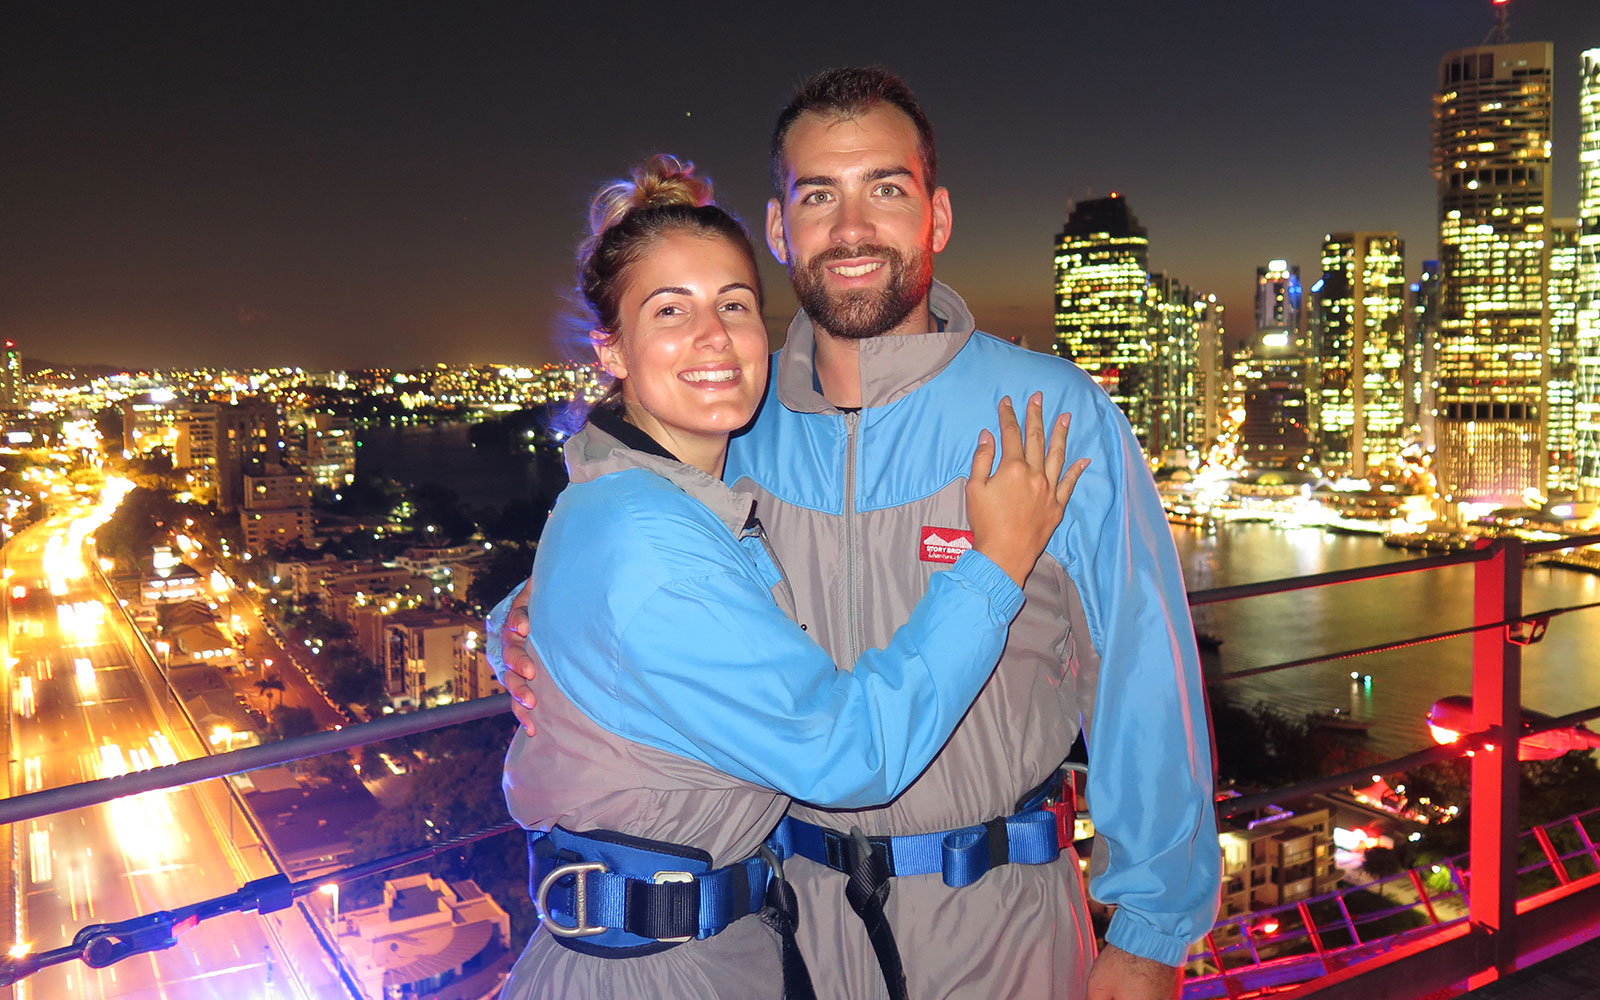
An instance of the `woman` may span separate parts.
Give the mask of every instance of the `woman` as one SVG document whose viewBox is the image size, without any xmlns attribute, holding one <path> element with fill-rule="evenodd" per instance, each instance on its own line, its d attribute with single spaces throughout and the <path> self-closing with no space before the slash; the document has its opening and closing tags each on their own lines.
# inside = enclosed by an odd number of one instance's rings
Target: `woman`
<svg viewBox="0 0 1600 1000">
<path fill-rule="evenodd" d="M 881 804 L 903 790 L 937 753 L 989 675 L 1022 598 L 1020 586 L 1058 521 L 1084 462 L 1062 474 L 1066 418 L 1059 419 L 1047 454 L 1037 396 L 1029 405 L 1026 448 L 1008 400 L 1001 406 L 1002 456 L 995 468 L 993 438 L 981 433 L 966 493 L 975 547 L 934 578 L 922 603 L 889 644 L 840 671 L 786 614 L 793 605 L 749 500 L 719 481 L 729 435 L 750 421 L 766 386 L 767 345 L 754 252 L 740 224 L 712 202 L 710 184 L 672 157 L 658 156 L 596 196 L 590 212 L 593 235 L 580 251 L 580 286 L 595 318 L 594 348 L 614 380 L 614 406 L 600 405 L 565 448 L 571 479 L 543 533 L 531 581 L 530 649 L 543 665 L 534 686 L 543 721 L 535 737 L 519 729 L 508 756 L 504 783 L 511 813 L 532 832 L 532 889 L 545 921 L 512 972 L 504 997 L 781 997 L 785 970 L 776 930 L 747 917 L 761 908 L 769 868 L 757 855 L 792 796 L 823 805 Z"/>
</svg>

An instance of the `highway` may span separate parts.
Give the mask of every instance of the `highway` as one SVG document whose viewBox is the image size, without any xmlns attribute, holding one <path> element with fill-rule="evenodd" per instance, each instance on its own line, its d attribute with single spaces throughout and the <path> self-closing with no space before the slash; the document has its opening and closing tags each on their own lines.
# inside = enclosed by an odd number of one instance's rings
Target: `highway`
<svg viewBox="0 0 1600 1000">
<path fill-rule="evenodd" d="M 5 603 L 13 791 L 32 791 L 169 763 L 201 752 L 193 734 L 171 731 L 134 664 L 144 651 L 128 646 L 106 620 L 121 611 L 84 568 L 80 533 L 64 515 L 29 528 L 6 548 Z M 13 832 L 19 902 L 13 939 L 41 951 L 67 943 L 85 923 L 113 921 L 229 892 L 263 871 L 227 844 L 228 833 L 201 804 L 201 794 L 219 800 L 216 788 L 195 787 L 148 793 L 20 824 Z M 17 998 L 136 998 L 140 1000 L 250 1000 L 328 995 L 322 987 L 302 987 L 261 916 L 241 913 L 208 921 L 182 933 L 175 947 L 97 970 L 76 962 L 41 971 L 16 986 Z M 292 948 L 301 964 L 318 964 L 302 945 L 303 925 Z M 312 982 L 325 980 L 312 969 Z"/>
</svg>

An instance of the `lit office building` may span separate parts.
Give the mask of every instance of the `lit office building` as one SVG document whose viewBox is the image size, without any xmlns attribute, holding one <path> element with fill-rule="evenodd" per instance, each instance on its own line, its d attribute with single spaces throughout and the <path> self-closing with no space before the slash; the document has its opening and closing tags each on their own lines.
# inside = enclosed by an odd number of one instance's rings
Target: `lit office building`
<svg viewBox="0 0 1600 1000">
<path fill-rule="evenodd" d="M 1197 382 L 1197 300 L 1192 290 L 1176 279 L 1159 273 L 1151 275 L 1147 290 L 1146 305 L 1152 351 L 1152 390 L 1150 397 L 1151 432 L 1146 444 L 1150 456 L 1178 463 L 1183 453 L 1192 452 L 1196 457 L 1201 453 L 1194 444 L 1200 399 Z"/>
<path fill-rule="evenodd" d="M 1551 490 L 1570 494 L 1577 490 L 1576 449 L 1576 319 L 1577 224 L 1575 220 L 1551 220 L 1549 227 L 1549 265 L 1547 291 L 1548 327 L 1546 402 L 1545 407 L 1545 437 L 1549 458 L 1547 486 Z"/>
<path fill-rule="evenodd" d="M 1154 389 L 1153 354 L 1147 305 L 1148 265 L 1148 236 L 1123 199 L 1114 194 L 1109 198 L 1080 201 L 1073 206 L 1055 248 L 1055 352 L 1077 363 L 1099 383 L 1125 413 L 1142 443 L 1151 444 L 1155 420 L 1150 401 Z"/>
<path fill-rule="evenodd" d="M 1288 329 L 1297 336 L 1304 332 L 1303 293 L 1298 265 L 1290 265 L 1286 260 L 1274 259 L 1265 266 L 1257 268 L 1255 317 L 1256 329 Z"/>
<path fill-rule="evenodd" d="M 1404 434 L 1405 275 L 1403 242 L 1394 232 L 1346 232 L 1325 236 L 1322 252 L 1322 276 L 1316 302 L 1320 317 L 1316 350 L 1320 366 L 1320 450 L 1323 466 L 1348 471 L 1359 477 L 1398 454 Z"/>
<path fill-rule="evenodd" d="M 6 339 L 4 343 L 3 368 L 0 368 L 0 405 L 9 406 L 18 406 L 24 403 L 22 388 L 21 351 L 13 340 Z"/>
<path fill-rule="evenodd" d="M 1306 338 L 1285 329 L 1258 330 L 1240 352 L 1233 367 L 1235 392 L 1244 415 L 1240 427 L 1239 455 L 1250 465 L 1257 467 L 1305 468 L 1313 453 L 1310 385 L 1317 362 Z"/>
<path fill-rule="evenodd" d="M 1231 380 L 1226 361 L 1224 307 L 1213 292 L 1197 299 L 1195 306 L 1195 390 L 1200 404 L 1191 430 L 1194 436 L 1192 446 L 1197 454 L 1204 456 L 1220 435 L 1222 417 L 1227 411 Z"/>
<path fill-rule="evenodd" d="M 1436 99 L 1433 173 L 1437 183 L 1442 277 L 1439 339 L 1436 477 L 1446 512 L 1468 515 L 1476 508 L 1523 504 L 1546 489 L 1547 452 L 1543 441 L 1547 330 L 1545 309 L 1546 209 L 1550 202 L 1553 46 L 1543 42 L 1490 45 L 1450 52 L 1441 61 Z"/>
<path fill-rule="evenodd" d="M 1424 448 L 1431 448 L 1433 444 L 1433 413 L 1436 403 L 1435 381 L 1440 287 L 1439 264 L 1437 260 L 1425 260 L 1418 281 L 1410 285 L 1410 320 L 1406 343 L 1405 369 L 1407 382 L 1405 390 L 1408 423 L 1418 426 Z"/>
<path fill-rule="evenodd" d="M 1575 352 L 1576 356 L 1575 440 L 1577 477 L 1583 499 L 1600 500 L 1600 47 L 1583 52 L 1579 119 L 1580 133 L 1578 251 L 1575 274 L 1576 292 Z"/>
</svg>

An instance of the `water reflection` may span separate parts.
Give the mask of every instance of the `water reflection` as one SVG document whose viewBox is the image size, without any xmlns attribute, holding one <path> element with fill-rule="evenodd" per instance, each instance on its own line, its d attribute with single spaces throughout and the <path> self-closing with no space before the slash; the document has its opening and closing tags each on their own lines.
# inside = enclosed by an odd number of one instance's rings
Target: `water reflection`
<svg viewBox="0 0 1600 1000">
<path fill-rule="evenodd" d="M 1463 566 L 1197 608 L 1197 626 L 1225 640 L 1209 661 L 1231 671 L 1412 637 L 1471 624 L 1474 568 Z M 1339 707 L 1372 717 L 1371 747 L 1388 758 L 1431 744 L 1423 716 L 1436 697 L 1471 691 L 1471 636 L 1290 670 L 1225 684 L 1247 704 L 1263 699 L 1294 714 Z M 1190 589 L 1225 586 L 1412 559 L 1413 555 L 1384 547 L 1377 538 L 1328 534 L 1310 530 L 1279 530 L 1263 524 L 1222 525 L 1213 535 L 1177 526 L 1173 530 Z M 1594 640 L 1600 636 L 1600 608 L 1555 618 L 1542 642 L 1523 650 L 1523 702 L 1526 707 L 1556 716 L 1600 703 L 1600 678 Z M 1600 577 L 1570 570 L 1533 566 L 1524 573 L 1524 612 L 1600 601 Z M 1350 678 L 1351 670 L 1373 676 L 1370 688 Z"/>
</svg>

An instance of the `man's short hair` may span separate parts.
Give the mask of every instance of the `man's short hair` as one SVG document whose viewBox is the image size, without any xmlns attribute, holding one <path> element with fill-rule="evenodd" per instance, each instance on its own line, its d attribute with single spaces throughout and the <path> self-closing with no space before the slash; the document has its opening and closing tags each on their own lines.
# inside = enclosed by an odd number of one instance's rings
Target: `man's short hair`
<svg viewBox="0 0 1600 1000">
<path fill-rule="evenodd" d="M 812 113 L 834 119 L 854 118 L 864 114 L 879 104 L 890 104 L 906 114 L 917 130 L 920 156 L 929 191 L 937 185 L 937 156 L 932 127 L 909 87 L 893 73 L 880 66 L 834 68 L 821 71 L 801 81 L 789 103 L 778 116 L 771 141 L 770 160 L 771 181 L 774 195 L 781 199 L 784 194 L 785 170 L 783 160 L 783 148 L 788 133 L 801 114 Z"/>
</svg>

